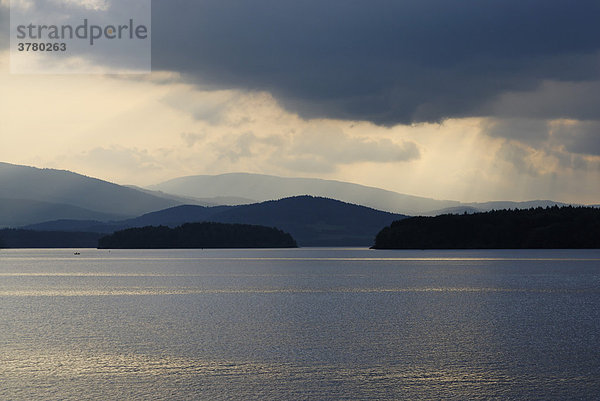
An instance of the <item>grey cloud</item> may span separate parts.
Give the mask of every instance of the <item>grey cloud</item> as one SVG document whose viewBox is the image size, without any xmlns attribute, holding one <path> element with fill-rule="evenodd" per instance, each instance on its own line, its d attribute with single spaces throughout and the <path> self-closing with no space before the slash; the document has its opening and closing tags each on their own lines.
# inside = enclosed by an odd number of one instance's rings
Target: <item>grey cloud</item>
<svg viewBox="0 0 600 401">
<path fill-rule="evenodd" d="M 209 98 L 205 98 L 201 101 L 195 102 L 184 96 L 178 93 L 164 96 L 162 101 L 166 104 L 177 109 L 185 111 L 191 115 L 194 119 L 201 120 L 212 125 L 217 125 L 224 122 L 229 108 L 231 108 L 227 101 L 220 100 L 216 101 Z"/>
<path fill-rule="evenodd" d="M 397 143 L 385 138 L 377 140 L 358 137 L 352 137 L 337 129 L 324 129 L 317 132 L 306 131 L 288 136 L 270 136 L 260 137 L 251 132 L 246 132 L 239 135 L 230 135 L 223 137 L 217 142 L 212 142 L 212 147 L 220 159 L 234 163 L 259 156 L 273 165 L 280 166 L 296 171 L 313 172 L 333 172 L 339 165 L 366 162 L 380 163 L 403 162 L 418 159 L 420 155 L 419 147 L 413 142 L 407 141 Z"/>
<path fill-rule="evenodd" d="M 240 99 L 233 94 L 213 97 L 208 96 L 197 99 L 186 95 L 186 93 L 174 92 L 163 97 L 162 102 L 176 109 L 184 111 L 190 115 L 195 119 L 209 124 L 215 126 L 225 124 L 230 127 L 239 126 L 244 124 L 254 122 L 253 116 L 243 115 L 244 116 L 235 115 L 236 109 L 244 107 L 240 103 Z"/>
<path fill-rule="evenodd" d="M 524 164 L 524 156 L 530 154 L 526 149 L 541 151 L 556 158 L 564 168 L 585 169 L 592 165 L 581 156 L 600 156 L 600 121 L 559 120 L 555 121 L 550 121 L 538 119 L 517 119 L 487 119 L 482 122 L 482 132 L 493 137 L 505 139 L 512 144 L 505 144 L 501 153 L 502 158 L 510 161 L 518 168 L 532 173 L 531 167 Z"/>
<path fill-rule="evenodd" d="M 162 166 L 145 150 L 136 149 L 113 146 L 109 148 L 101 147 L 94 148 L 85 153 L 82 157 L 86 163 L 92 166 L 102 167 L 103 166 L 107 169 L 112 169 L 123 170 L 140 173 L 160 170 Z M 107 160 L 110 160 L 110 168 L 107 164 Z"/>
<path fill-rule="evenodd" d="M 530 161 L 530 157 L 532 156 L 533 150 L 518 143 L 512 142 L 507 142 L 502 145 L 497 155 L 501 159 L 513 165 L 520 173 L 524 173 L 534 177 L 537 177 L 542 173 L 536 165 Z"/>
<path fill-rule="evenodd" d="M 386 139 L 378 140 L 352 139 L 348 138 L 323 148 L 320 152 L 323 157 L 330 158 L 335 162 L 342 163 L 371 162 L 394 162 L 414 160 L 420 158 L 420 153 L 416 144 L 412 142 L 404 142 L 400 145 Z M 321 144 L 317 143 L 317 146 Z"/>
<path fill-rule="evenodd" d="M 329 161 L 333 164 L 349 164 L 363 162 L 374 162 L 378 163 L 399 162 L 414 160 L 420 157 L 419 147 L 414 142 L 406 141 L 400 143 L 394 142 L 386 138 L 375 138 L 355 137 L 348 135 L 342 130 L 334 126 L 329 127 L 324 126 L 317 129 L 308 129 L 294 135 L 287 146 L 287 153 L 294 155 L 309 155 Z"/>
<path fill-rule="evenodd" d="M 231 162 L 235 163 L 245 158 L 249 158 L 255 155 L 252 149 L 255 144 L 262 141 L 252 133 L 248 132 L 240 135 L 231 143 L 220 143 L 216 146 L 220 154 L 220 158 L 229 160 Z"/>
<path fill-rule="evenodd" d="M 306 156 L 299 156 L 278 160 L 277 164 L 292 171 L 299 171 L 305 173 L 333 173 L 336 169 L 337 165 L 330 160 L 328 160 L 312 155 L 308 155 Z"/>
<path fill-rule="evenodd" d="M 488 119 L 483 121 L 481 127 L 483 132 L 490 136 L 495 137 L 517 140 L 532 145 L 540 145 L 547 141 L 550 136 L 548 123 L 544 120 L 534 119 Z"/>
<path fill-rule="evenodd" d="M 600 101 L 600 81 L 580 82 L 552 82 L 548 81 L 533 90 L 518 92 L 508 92 L 501 95 L 483 108 L 487 114 L 501 117 L 516 118 L 514 117 L 546 119 L 569 118 L 587 120 L 593 120 L 600 119 L 599 109 Z M 588 61 L 600 71 L 599 56 Z"/>
<path fill-rule="evenodd" d="M 222 87 L 270 91 L 286 107 L 306 117 L 325 117 L 368 120 L 386 125 L 424 121 L 439 121 L 449 117 L 500 115 L 536 116 L 536 104 L 512 109 L 502 102 L 502 94 L 535 91 L 543 82 L 554 81 L 586 82 L 600 80 L 597 56 L 600 49 L 598 16 L 600 12 L 600 2 L 593 0 L 568 1 L 564 0 L 412 0 L 400 1 L 378 0 L 308 0 L 300 1 L 278 0 L 202 0 L 153 0 L 153 65 L 155 69 L 176 70 L 195 82 Z M 563 117 L 578 110 L 546 107 L 548 115 Z M 600 110 L 590 108 L 589 113 L 596 119 Z M 499 98 L 501 103 L 492 107 Z"/>
<path fill-rule="evenodd" d="M 197 143 L 201 142 L 202 141 L 207 137 L 206 133 L 191 133 L 185 132 L 180 134 L 181 138 L 186 144 L 188 147 L 192 147 Z"/>
<path fill-rule="evenodd" d="M 496 123 L 490 124 L 491 128 L 486 133 L 506 138 L 496 156 L 500 159 L 512 164 L 518 171 L 536 177 L 546 174 L 555 167 L 546 165 L 542 160 L 554 160 L 561 169 L 596 171 L 600 170 L 600 127 L 600 122 L 592 121 L 572 121 L 548 123 L 542 120 L 513 121 L 500 120 Z M 517 127 L 532 128 L 528 131 L 530 136 L 525 140 L 517 133 L 522 132 Z"/>
<path fill-rule="evenodd" d="M 551 153 L 553 157 L 557 159 L 561 167 L 566 168 L 577 170 L 589 170 L 598 169 L 599 163 L 587 160 L 579 154 L 574 154 L 558 150 Z"/>
<path fill-rule="evenodd" d="M 572 122 L 560 124 L 554 129 L 553 134 L 560 142 L 564 144 L 566 150 L 572 153 L 583 154 L 587 155 L 600 156 L 600 122 L 596 121 L 585 121 L 581 122 Z"/>
</svg>

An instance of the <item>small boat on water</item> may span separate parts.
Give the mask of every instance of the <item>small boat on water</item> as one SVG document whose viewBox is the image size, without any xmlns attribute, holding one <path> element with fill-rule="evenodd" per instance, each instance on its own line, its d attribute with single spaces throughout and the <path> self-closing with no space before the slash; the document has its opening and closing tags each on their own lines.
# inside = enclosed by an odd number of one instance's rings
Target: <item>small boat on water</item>
<svg viewBox="0 0 600 401">
<path fill-rule="evenodd" d="M 80 252 L 74 252 L 74 255 L 80 255 Z"/>
</svg>

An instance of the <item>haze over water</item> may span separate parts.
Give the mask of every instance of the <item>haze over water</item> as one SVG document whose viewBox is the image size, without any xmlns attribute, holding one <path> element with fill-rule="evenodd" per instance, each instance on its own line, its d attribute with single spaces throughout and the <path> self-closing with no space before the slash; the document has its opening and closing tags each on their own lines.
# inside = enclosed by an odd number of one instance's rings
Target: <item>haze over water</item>
<svg viewBox="0 0 600 401">
<path fill-rule="evenodd" d="M 600 392 L 600 250 L 569 251 L 374 251 L 362 249 L 302 249 L 284 250 L 82 251 L 78 257 L 70 250 L 0 250 L 0 307 L 3 323 L 0 328 L 0 399 L 156 399 L 161 400 L 196 399 L 389 399 L 594 399 Z"/>
</svg>

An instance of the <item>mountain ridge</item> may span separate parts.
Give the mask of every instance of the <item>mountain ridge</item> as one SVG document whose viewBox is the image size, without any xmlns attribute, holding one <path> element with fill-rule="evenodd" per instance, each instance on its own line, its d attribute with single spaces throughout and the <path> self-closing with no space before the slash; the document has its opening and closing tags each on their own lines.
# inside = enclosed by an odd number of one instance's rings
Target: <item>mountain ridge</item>
<svg viewBox="0 0 600 401">
<path fill-rule="evenodd" d="M 108 233 L 128 228 L 163 225 L 173 227 L 186 223 L 208 221 L 221 223 L 248 224 L 275 227 L 291 234 L 297 241 L 300 246 L 372 246 L 375 235 L 382 227 L 407 216 L 377 210 L 359 205 L 355 205 L 331 199 L 308 196 L 298 196 L 248 205 L 207 207 L 195 205 L 180 205 L 155 212 L 148 213 L 132 219 L 103 223 L 91 220 L 87 226 L 79 221 L 63 220 L 22 227 L 28 229 L 58 231 L 90 231 Z"/>
<path fill-rule="evenodd" d="M 86 176 L 66 170 L 50 169 L 43 169 L 0 162 L 0 198 L 7 199 L 14 201 L 21 200 L 29 202 L 31 206 L 28 213 L 21 204 L 21 214 L 25 217 L 21 220 L 5 218 L 12 213 L 11 209 L 20 206 L 16 203 L 10 207 L 6 204 L 0 217 L 0 226 L 7 226 L 9 220 L 11 226 L 23 225 L 33 223 L 28 215 L 35 215 L 39 210 L 34 203 L 46 204 L 49 209 L 55 210 L 62 209 L 61 213 L 55 214 L 40 220 L 38 222 L 55 218 L 74 218 L 97 219 L 104 214 L 106 219 L 132 217 L 151 211 L 158 210 L 177 205 L 181 203 L 172 199 L 163 198 L 96 178 Z M 88 216 L 81 216 L 78 209 L 84 209 L 88 211 Z"/>
<path fill-rule="evenodd" d="M 255 199 L 259 202 L 296 196 L 309 195 L 335 199 L 393 213 L 410 214 L 416 214 L 422 211 L 440 209 L 451 206 L 458 206 L 461 202 L 439 200 L 399 193 L 379 188 L 340 181 L 315 178 L 291 177 L 281 177 L 263 174 L 239 173 L 228 173 L 216 175 L 197 175 L 180 177 L 147 187 L 148 188 L 184 196 L 192 196 L 201 198 L 216 196 L 234 196 Z"/>
<path fill-rule="evenodd" d="M 550 200 L 512 201 L 467 202 L 435 199 L 404 194 L 384 189 L 341 181 L 316 178 L 284 177 L 263 174 L 241 173 L 228 173 L 215 175 L 195 175 L 175 178 L 149 187 L 149 188 L 175 194 L 200 198 L 214 196 L 236 196 L 264 201 L 296 196 L 307 195 L 330 198 L 350 203 L 358 204 L 379 210 L 407 215 L 422 215 L 429 216 L 446 213 L 449 211 L 474 213 L 498 209 L 541 207 L 557 205 L 562 206 L 567 204 Z"/>
<path fill-rule="evenodd" d="M 387 212 L 405 215 L 434 215 L 448 213 L 472 213 L 497 209 L 561 205 L 565 203 L 551 201 L 505 202 L 500 201 L 473 203 L 439 200 L 408 195 L 378 188 L 340 181 L 311 178 L 290 178 L 248 173 L 231 173 L 212 176 L 204 175 L 181 177 L 153 186 L 149 189 L 117 184 L 65 170 L 43 169 L 0 162 L 0 200 L 0 227 L 18 227 L 58 220 L 95 220 L 103 223 L 137 217 L 144 214 L 186 204 L 210 206 L 220 203 L 235 205 L 260 203 L 266 201 L 306 195 L 334 199 Z M 172 186 L 173 193 L 161 187 Z"/>
<path fill-rule="evenodd" d="M 48 220 L 59 219 L 65 216 L 69 216 L 74 219 L 78 219 L 113 220 L 120 220 L 129 216 L 110 213 L 99 212 L 67 204 L 47 202 L 23 199 L 0 198 L 0 228 L 5 227 L 14 227 L 33 224 L 43 220 Z"/>
</svg>

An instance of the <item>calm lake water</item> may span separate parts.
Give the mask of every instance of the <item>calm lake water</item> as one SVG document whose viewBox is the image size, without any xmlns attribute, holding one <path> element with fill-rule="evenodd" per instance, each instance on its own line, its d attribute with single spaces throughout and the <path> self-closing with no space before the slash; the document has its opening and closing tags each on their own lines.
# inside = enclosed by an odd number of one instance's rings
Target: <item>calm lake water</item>
<svg viewBox="0 0 600 401">
<path fill-rule="evenodd" d="M 295 400 L 500 399 L 504 400 L 595 399 L 600 398 L 600 251 L 377 251 L 362 249 L 305 249 L 285 250 L 226 250 L 126 251 L 83 250 L 76 257 L 71 250 L 0 250 L 0 400 L 71 400 L 94 399 L 163 400 Z"/>
</svg>

